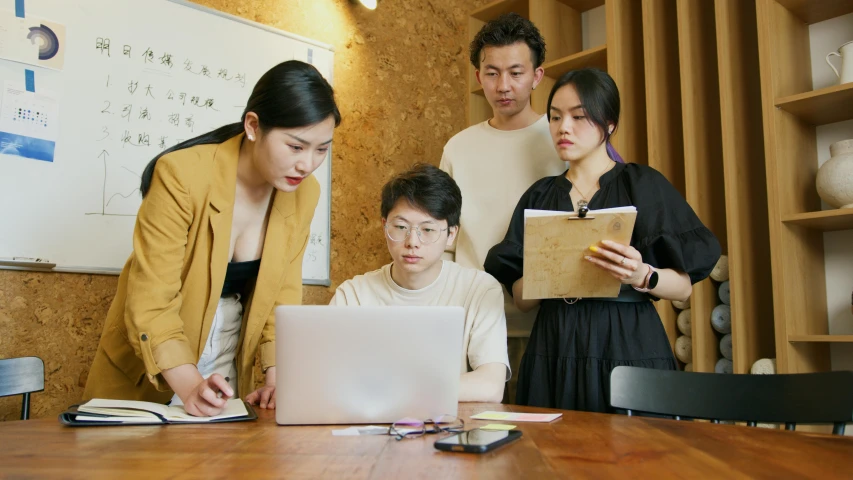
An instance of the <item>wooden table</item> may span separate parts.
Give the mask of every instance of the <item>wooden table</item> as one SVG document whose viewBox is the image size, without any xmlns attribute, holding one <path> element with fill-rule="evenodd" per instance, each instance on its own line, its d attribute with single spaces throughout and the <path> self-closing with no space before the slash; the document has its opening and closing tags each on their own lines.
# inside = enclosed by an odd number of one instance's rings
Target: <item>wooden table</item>
<svg viewBox="0 0 853 480">
<path fill-rule="evenodd" d="M 522 439 L 485 455 L 439 452 L 432 447 L 437 435 L 399 441 L 387 436 L 332 437 L 331 431 L 341 426 L 303 427 L 277 427 L 273 411 L 259 411 L 259 421 L 202 426 L 192 425 L 70 428 L 62 426 L 55 418 L 0 423 L 0 477 L 127 478 L 378 478 L 485 478 L 719 478 L 849 478 L 853 473 L 853 438 L 726 425 L 565 411 L 562 418 L 549 424 L 516 424 L 523 433 Z M 469 415 L 488 410 L 527 412 L 545 412 L 550 410 L 499 404 L 460 404 L 460 413 L 470 427 L 490 423 L 470 420 Z"/>
</svg>

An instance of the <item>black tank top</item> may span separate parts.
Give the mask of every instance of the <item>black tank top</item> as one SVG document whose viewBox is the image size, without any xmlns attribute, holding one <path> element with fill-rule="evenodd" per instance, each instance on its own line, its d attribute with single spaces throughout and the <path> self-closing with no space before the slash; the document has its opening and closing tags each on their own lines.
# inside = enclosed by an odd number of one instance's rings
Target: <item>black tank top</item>
<svg viewBox="0 0 853 480">
<path fill-rule="evenodd" d="M 221 297 L 229 296 L 238 293 L 245 298 L 253 287 L 259 271 L 261 260 L 257 260 L 238 262 L 229 262 L 227 268 L 224 282 Z"/>
</svg>

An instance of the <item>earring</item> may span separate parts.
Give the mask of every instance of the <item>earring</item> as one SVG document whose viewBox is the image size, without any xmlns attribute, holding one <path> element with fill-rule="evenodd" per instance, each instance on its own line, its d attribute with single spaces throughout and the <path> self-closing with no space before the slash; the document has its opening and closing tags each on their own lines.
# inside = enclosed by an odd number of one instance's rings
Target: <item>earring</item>
<svg viewBox="0 0 853 480">
<path fill-rule="evenodd" d="M 253 135 L 249 135 L 248 138 L 250 141 L 254 141 L 254 137 Z"/>
</svg>

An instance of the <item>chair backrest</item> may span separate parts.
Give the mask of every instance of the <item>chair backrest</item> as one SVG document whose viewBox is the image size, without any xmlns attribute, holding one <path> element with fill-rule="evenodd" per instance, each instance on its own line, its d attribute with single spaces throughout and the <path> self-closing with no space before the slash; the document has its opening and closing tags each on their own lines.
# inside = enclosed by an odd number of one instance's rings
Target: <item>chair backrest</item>
<svg viewBox="0 0 853 480">
<path fill-rule="evenodd" d="M 0 360 L 0 397 L 38 392 L 44 390 L 44 363 L 39 357 L 20 357 L 19 358 L 3 359 Z"/>
<path fill-rule="evenodd" d="M 754 426 L 756 422 L 783 423 L 792 431 L 796 423 L 814 424 L 827 423 L 835 424 L 834 433 L 843 433 L 845 423 L 853 421 L 853 372 L 847 371 L 801 374 L 753 375 L 703 373 L 660 370 L 635 367 L 618 366 L 611 372 L 610 404 L 615 408 L 687 418 L 742 421 Z"/>
</svg>

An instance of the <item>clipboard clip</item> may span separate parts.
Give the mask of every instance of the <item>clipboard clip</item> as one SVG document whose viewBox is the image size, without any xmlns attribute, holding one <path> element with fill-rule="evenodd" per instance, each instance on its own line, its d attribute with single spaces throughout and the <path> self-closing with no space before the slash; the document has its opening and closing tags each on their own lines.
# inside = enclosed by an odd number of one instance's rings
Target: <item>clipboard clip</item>
<svg viewBox="0 0 853 480">
<path fill-rule="evenodd" d="M 575 217 L 570 216 L 567 220 L 590 220 L 595 218 L 595 216 L 588 216 L 589 210 L 588 206 L 585 204 L 581 204 L 577 212 L 577 216 Z"/>
</svg>

